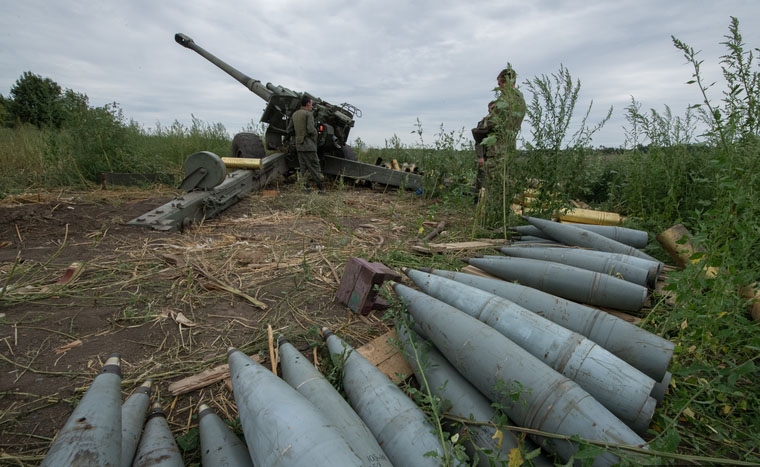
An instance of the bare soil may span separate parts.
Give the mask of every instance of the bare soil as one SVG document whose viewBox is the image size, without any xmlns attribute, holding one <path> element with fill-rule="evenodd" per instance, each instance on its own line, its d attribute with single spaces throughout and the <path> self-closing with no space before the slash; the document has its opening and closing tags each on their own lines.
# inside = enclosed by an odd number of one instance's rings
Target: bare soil
<svg viewBox="0 0 760 467">
<path fill-rule="evenodd" d="M 286 186 L 275 196 L 250 195 L 217 217 L 179 233 L 166 233 L 125 225 L 128 221 L 172 199 L 172 191 L 113 190 L 83 193 L 69 192 L 22 195 L 0 200 L 0 465 L 36 465 L 109 354 L 121 354 L 124 399 L 146 378 L 154 379 L 155 397 L 163 404 L 176 438 L 182 439 L 187 463 L 197 462 L 194 442 L 185 440 L 196 425 L 195 410 L 200 399 L 215 407 L 224 419 L 236 416 L 231 390 L 222 382 L 179 396 L 169 395 L 168 384 L 225 362 L 226 349 L 232 345 L 250 354 L 258 353 L 268 365 L 267 324 L 312 357 L 311 349 L 322 345 L 316 329 L 326 325 L 357 346 L 388 330 L 380 311 L 366 317 L 358 316 L 334 298 L 346 262 L 351 255 L 375 261 L 400 253 L 412 255 L 407 248 L 431 203 L 409 194 L 363 190 L 335 190 L 327 196 L 304 194 Z"/>
</svg>

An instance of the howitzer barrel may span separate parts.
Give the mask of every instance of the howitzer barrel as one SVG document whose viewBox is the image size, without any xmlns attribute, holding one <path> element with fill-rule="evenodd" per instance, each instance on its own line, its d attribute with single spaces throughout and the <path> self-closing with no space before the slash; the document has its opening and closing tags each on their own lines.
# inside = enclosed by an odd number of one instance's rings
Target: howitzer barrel
<svg viewBox="0 0 760 467">
<path fill-rule="evenodd" d="M 194 51 L 224 71 L 258 96 L 268 102 L 274 92 L 269 90 L 266 85 L 262 84 L 261 81 L 251 78 L 228 64 L 196 44 L 193 39 L 186 35 L 178 32 L 175 36 L 175 41 L 182 46 Z"/>
</svg>

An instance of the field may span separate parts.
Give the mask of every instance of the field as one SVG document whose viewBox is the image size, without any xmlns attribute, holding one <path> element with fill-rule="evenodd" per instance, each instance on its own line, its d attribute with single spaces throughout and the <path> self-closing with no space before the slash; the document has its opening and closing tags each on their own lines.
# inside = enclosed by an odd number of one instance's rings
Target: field
<svg viewBox="0 0 760 467">
<path fill-rule="evenodd" d="M 197 460 L 195 408 L 202 399 L 233 420 L 236 413 L 230 390 L 221 383 L 175 398 L 167 392 L 168 383 L 224 363 L 227 348 L 232 345 L 251 354 L 257 353 L 267 362 L 267 325 L 310 355 L 315 345 L 322 359 L 326 356 L 317 329 L 327 325 L 352 344 L 361 344 L 389 329 L 380 312 L 366 317 L 354 314 L 334 297 L 346 260 L 353 256 L 403 265 L 393 260 L 395 252 L 407 252 L 426 216 L 436 222 L 445 220 L 455 228 L 465 221 L 444 213 L 428 214 L 436 204 L 410 194 L 368 190 L 333 190 L 329 196 L 306 195 L 286 184 L 277 197 L 250 196 L 212 220 L 181 233 L 162 233 L 123 224 L 171 199 L 169 190 L 69 192 L 31 194 L 4 198 L 0 210 L 0 261 L 3 279 L 15 278 L 2 298 L 0 369 L 0 464 L 36 464 L 109 354 L 116 352 L 122 355 L 123 387 L 125 397 L 148 377 L 156 381 L 157 399 L 163 403 L 176 437 L 185 441 L 187 461 Z M 66 285 L 55 285 L 73 263 L 82 265 L 79 274 Z"/>
<path fill-rule="evenodd" d="M 332 183 L 327 196 L 305 194 L 293 183 L 276 185 L 277 197 L 254 192 L 218 217 L 176 233 L 162 233 L 126 226 L 125 222 L 173 198 L 178 193 L 163 186 L 130 189 L 99 186 L 98 174 L 105 172 L 156 173 L 179 182 L 184 158 L 200 150 L 230 154 L 230 138 L 223 126 L 194 120 L 190 129 L 176 123 L 150 132 L 126 119 L 116 104 L 90 109 L 85 103 L 58 128 L 17 119 L 7 112 L 0 133 L 0 465 L 36 465 L 110 353 L 121 353 L 124 397 L 151 377 L 187 464 L 196 465 L 200 459 L 195 408 L 204 400 L 240 432 L 231 390 L 221 382 L 176 397 L 167 392 L 170 383 L 223 363 L 228 346 L 235 346 L 270 365 L 268 328 L 288 338 L 335 382 L 341 370 L 331 364 L 317 330 L 325 325 L 356 346 L 386 332 L 393 321 L 381 311 L 362 318 L 334 299 L 347 259 L 356 256 L 397 268 L 416 265 L 459 270 L 472 251 L 421 256 L 411 248 L 442 220 L 448 225 L 437 241 L 459 242 L 481 237 L 507 239 L 508 227 L 523 222 L 510 211 L 510 202 L 532 195 L 535 217 L 550 218 L 578 202 L 626 216 L 625 226 L 649 232 L 648 253 L 674 267 L 673 261 L 655 240 L 657 233 L 682 223 L 696 249 L 681 268 L 669 268 L 665 293 L 651 291 L 649 305 L 636 318 L 638 325 L 675 343 L 668 394 L 658 406 L 645 437 L 648 449 L 623 458 L 623 463 L 760 465 L 758 404 L 759 316 L 750 314 L 754 291 L 760 289 L 760 118 L 760 77 L 754 55 L 744 44 L 733 17 L 720 63 L 726 87 L 717 90 L 703 81 L 698 51 L 673 37 L 673 43 L 693 69 L 692 81 L 698 103 L 679 117 L 668 108 L 647 111 L 633 98 L 626 112 L 626 143 L 618 148 L 593 148 L 593 136 L 605 123 L 574 117 L 580 85 L 565 68 L 521 83 L 531 97 L 525 119 L 534 131 L 520 133 L 521 151 L 499 150 L 515 132 L 497 125 L 492 149 L 498 153 L 485 199 L 474 209 L 469 186 L 475 176 L 474 148 L 466 130 L 446 131 L 442 125 L 431 141 L 417 120 L 418 143 L 407 147 L 394 134 L 383 148 L 368 148 L 358 139 L 353 143 L 361 161 L 394 160 L 416 164 L 425 173 L 422 193 L 356 187 L 341 179 Z M 432 419 L 441 419 L 440 402 L 418 389 L 413 390 Z M 576 460 L 589 460 L 606 448 L 576 438 L 581 447 Z"/>
</svg>

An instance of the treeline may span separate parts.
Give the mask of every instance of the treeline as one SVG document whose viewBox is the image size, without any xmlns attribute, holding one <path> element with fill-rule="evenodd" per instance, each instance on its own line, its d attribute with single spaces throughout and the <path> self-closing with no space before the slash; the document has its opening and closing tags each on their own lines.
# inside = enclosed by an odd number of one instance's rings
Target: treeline
<svg viewBox="0 0 760 467">
<path fill-rule="evenodd" d="M 70 124 L 80 115 L 89 110 L 88 100 L 87 96 L 69 89 L 64 90 L 54 81 L 29 72 L 24 72 L 11 89 L 9 99 L 0 95 L 0 120 L 6 126 L 12 126 L 16 124 L 30 124 L 40 128 L 54 128 L 59 129 L 66 124 Z"/>
<path fill-rule="evenodd" d="M 182 163 L 187 155 L 200 150 L 208 150 L 227 155 L 230 139 L 222 124 L 209 125 L 194 119 L 189 128 L 176 121 L 170 126 L 148 131 L 132 120 L 128 120 L 116 102 L 101 106 L 91 106 L 86 95 L 70 89 L 63 89 L 56 81 L 25 71 L 11 89 L 8 97 L 0 96 L 0 196 L 9 191 L 60 186 L 88 186 L 98 182 L 98 174 L 105 172 L 151 173 L 168 173 L 180 176 Z"/>
</svg>

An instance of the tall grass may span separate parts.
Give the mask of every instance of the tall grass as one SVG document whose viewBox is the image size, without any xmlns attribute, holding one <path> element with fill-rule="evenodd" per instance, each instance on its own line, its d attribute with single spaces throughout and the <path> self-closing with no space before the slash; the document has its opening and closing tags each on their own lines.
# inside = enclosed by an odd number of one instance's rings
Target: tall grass
<svg viewBox="0 0 760 467">
<path fill-rule="evenodd" d="M 689 84 L 694 85 L 701 103 L 688 110 L 683 118 L 674 118 L 666 107 L 664 115 L 653 111 L 644 115 L 634 101 L 628 109 L 629 133 L 635 139 L 650 142 L 645 151 L 637 148 L 615 162 L 607 202 L 625 210 L 635 224 L 655 233 L 676 223 L 684 224 L 705 252 L 684 270 L 670 274 L 670 289 L 678 296 L 673 308 L 657 306 L 645 325 L 678 344 L 671 368 L 674 377 L 670 393 L 655 422 L 658 434 L 654 445 L 669 450 L 757 461 L 760 427 L 754 408 L 760 401 L 757 385 L 760 342 L 757 323 L 751 321 L 740 289 L 760 279 L 760 195 L 759 188 L 760 128 L 757 123 L 760 82 L 754 57 L 742 41 L 737 18 L 732 18 L 725 41 L 727 52 L 720 60 L 726 86 L 715 98 L 712 85 L 705 84 L 702 74 L 703 63 L 693 48 L 674 37 L 672 41 L 694 70 Z M 693 141 L 690 132 L 694 115 L 707 127 L 701 142 Z M 710 278 L 703 272 L 706 265 L 720 269 L 717 277 Z"/>
<path fill-rule="evenodd" d="M 543 216 L 565 207 L 571 198 L 628 215 L 628 225 L 656 234 L 680 222 L 692 233 L 692 242 L 704 248 L 684 270 L 669 274 L 669 290 L 677 297 L 672 307 L 656 295 L 653 310 L 645 317 L 642 326 L 677 343 L 671 369 L 673 376 L 668 395 L 656 413 L 649 436 L 652 449 L 679 454 L 682 462 L 760 461 L 760 423 L 755 409 L 760 403 L 760 392 L 757 387 L 760 342 L 759 325 L 748 317 L 747 300 L 740 295 L 741 288 L 760 281 L 760 126 L 760 77 L 754 55 L 742 41 L 738 21 L 733 17 L 725 40 L 726 54 L 720 58 L 726 88 L 720 90 L 703 82 L 702 64 L 693 48 L 673 37 L 673 43 L 694 70 L 689 81 L 701 103 L 676 116 L 667 105 L 663 111 L 643 111 L 635 98 L 625 110 L 629 126 L 626 130 L 628 150 L 600 157 L 588 148 L 591 136 L 605 121 L 586 129 L 584 117 L 577 133 L 568 134 L 579 83 L 574 84 L 563 67 L 557 75 L 535 78 L 528 86 L 533 95 L 527 118 L 535 129 L 521 154 L 504 156 L 505 189 L 496 197 L 493 211 L 475 220 L 500 235 L 502 223 L 519 222 L 513 215 L 503 216 L 504 207 L 526 188 L 537 189 Z M 719 268 L 718 276 L 710 279 L 704 272 L 705 265 Z M 409 148 L 385 148 L 405 157 Z M 652 242 L 654 253 L 664 259 L 668 256 Z M 703 134 L 696 135 L 697 122 L 708 128 Z"/>
<path fill-rule="evenodd" d="M 24 188 L 30 186 L 43 186 L 45 175 L 47 171 L 42 156 L 47 143 L 47 132 L 43 132 L 30 125 L 16 128 L 0 128 L 0 197 L 12 190 Z"/>
<path fill-rule="evenodd" d="M 62 129 L 40 129 L 30 125 L 0 129 L 0 195 L 29 189 L 65 186 L 88 187 L 99 182 L 99 174 L 105 172 L 146 173 L 168 174 L 179 180 L 182 175 L 182 164 L 188 155 L 201 150 L 208 150 L 227 157 L 230 152 L 230 139 L 222 124 L 208 125 L 194 118 L 189 129 L 177 122 L 168 127 L 159 126 L 153 131 L 145 130 L 133 121 L 127 122 L 118 106 L 113 104 L 88 110 L 78 115 Z"/>
<path fill-rule="evenodd" d="M 471 140 L 465 136 L 465 129 L 453 130 L 446 130 L 443 124 L 440 125 L 431 142 L 426 142 L 426 135 L 422 123 L 418 118 L 412 132 L 418 140 L 412 145 L 404 145 L 396 134 L 386 141 L 384 148 L 369 148 L 360 152 L 358 158 L 363 162 L 374 164 L 379 160 L 386 162 L 395 160 L 400 164 L 413 162 L 424 176 L 422 195 L 427 198 L 442 198 L 454 203 L 471 203 L 470 186 L 476 174 L 476 159 Z"/>
</svg>

